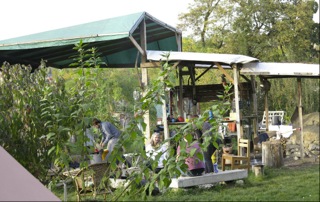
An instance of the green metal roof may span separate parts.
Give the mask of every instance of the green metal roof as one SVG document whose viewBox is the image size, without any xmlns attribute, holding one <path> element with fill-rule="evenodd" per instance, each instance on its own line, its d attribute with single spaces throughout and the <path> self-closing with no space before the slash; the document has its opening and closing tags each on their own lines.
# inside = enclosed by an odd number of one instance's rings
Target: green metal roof
<svg viewBox="0 0 320 202">
<path fill-rule="evenodd" d="M 177 37 L 181 37 L 182 32 L 158 20 L 146 12 L 141 12 L 132 14 L 93 22 L 39 33 L 10 39 L 0 41 L 0 63 L 7 61 L 12 64 L 16 63 L 29 64 L 33 66 L 38 66 L 42 58 L 47 60 L 48 66 L 60 68 L 68 68 L 68 65 L 74 61 L 69 57 L 77 54 L 73 49 L 74 45 L 81 40 L 85 43 L 89 43 L 89 47 L 96 47 L 101 55 L 102 60 L 107 63 L 107 67 L 134 67 L 136 61 L 138 49 L 133 44 L 129 37 L 133 37 L 136 42 L 140 44 L 140 25 L 145 19 L 146 29 L 147 50 L 180 51 L 178 47 L 182 45 L 178 43 Z M 137 63 L 140 64 L 140 58 Z"/>
</svg>

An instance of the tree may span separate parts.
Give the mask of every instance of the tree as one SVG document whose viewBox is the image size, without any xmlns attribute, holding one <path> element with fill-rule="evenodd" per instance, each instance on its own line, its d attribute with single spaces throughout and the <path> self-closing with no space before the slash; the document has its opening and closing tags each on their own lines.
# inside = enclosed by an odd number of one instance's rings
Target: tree
<svg viewBox="0 0 320 202">
<path fill-rule="evenodd" d="M 178 27 L 190 34 L 183 41 L 183 45 L 184 51 L 240 54 L 254 57 L 263 62 L 284 62 L 307 63 L 319 63 L 319 24 L 313 22 L 312 18 L 318 9 L 318 5 L 316 1 L 301 0 L 287 0 L 283 1 L 273 0 L 220 0 L 216 1 L 198 0 L 189 7 L 189 12 L 178 15 L 181 22 Z M 270 91 L 270 110 L 285 110 L 289 114 L 294 111 L 296 104 L 296 81 L 293 79 L 277 79 L 272 82 L 272 87 Z M 306 79 L 304 83 L 308 83 L 304 90 L 304 98 L 305 112 L 308 113 L 319 110 L 319 102 L 317 102 L 319 95 L 319 81 Z"/>
<path fill-rule="evenodd" d="M 191 35 L 197 38 L 200 38 L 202 48 L 205 48 L 211 35 L 216 34 L 214 31 L 217 29 L 223 31 L 225 25 L 222 16 L 225 14 L 227 14 L 226 11 L 230 6 L 222 5 L 223 0 L 195 0 L 193 4 L 189 7 L 190 11 L 187 13 L 183 13 L 179 15 L 179 19 L 181 22 L 177 27 L 185 31 L 192 30 Z M 219 49 L 222 45 L 222 41 L 218 39 L 215 43 L 211 43 Z M 221 23 L 221 27 L 219 26 Z"/>
<path fill-rule="evenodd" d="M 181 22 L 178 27 L 185 31 L 190 31 L 190 36 L 196 43 L 188 40 L 183 47 L 190 47 L 191 42 L 193 48 L 198 46 L 197 51 L 206 52 L 227 53 L 242 54 L 258 58 L 262 61 L 283 62 L 310 62 L 319 60 L 319 55 L 314 54 L 315 35 L 317 27 L 313 21 L 312 17 L 318 6 L 315 1 L 299 0 L 292 1 L 262 0 L 255 1 L 251 0 L 198 0 L 189 7 L 191 11 L 178 15 Z M 195 45 L 200 39 L 201 46 Z"/>
</svg>

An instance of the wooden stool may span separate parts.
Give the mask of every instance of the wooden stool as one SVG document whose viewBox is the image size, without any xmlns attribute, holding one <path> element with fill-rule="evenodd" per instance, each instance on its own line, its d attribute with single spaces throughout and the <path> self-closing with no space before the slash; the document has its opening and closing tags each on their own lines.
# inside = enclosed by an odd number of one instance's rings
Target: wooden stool
<svg viewBox="0 0 320 202">
<path fill-rule="evenodd" d="M 252 166 L 254 168 L 252 169 L 255 174 L 255 176 L 263 175 L 264 173 L 264 165 L 262 164 L 256 164 Z"/>
<path fill-rule="evenodd" d="M 248 169 L 249 172 L 250 168 L 250 158 L 243 156 L 239 156 L 227 154 L 223 154 L 222 157 L 222 171 L 225 171 L 225 167 L 229 165 L 231 170 L 238 169 Z M 226 163 L 227 160 L 230 161 L 230 164 Z"/>
</svg>

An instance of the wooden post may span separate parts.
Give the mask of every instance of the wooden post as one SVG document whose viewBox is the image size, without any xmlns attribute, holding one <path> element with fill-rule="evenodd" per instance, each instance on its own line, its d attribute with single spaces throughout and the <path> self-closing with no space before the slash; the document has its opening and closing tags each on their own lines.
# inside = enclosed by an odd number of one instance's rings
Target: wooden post
<svg viewBox="0 0 320 202">
<path fill-rule="evenodd" d="M 255 177 L 256 176 L 264 175 L 264 165 L 258 164 L 260 165 L 254 165 L 253 168 L 253 172 L 255 173 Z"/>
<path fill-rule="evenodd" d="M 253 105 L 252 107 L 253 111 L 254 118 L 253 119 L 253 125 L 254 137 L 251 139 L 253 140 L 256 135 L 257 137 L 258 131 L 257 131 L 258 115 L 257 99 L 256 90 L 256 83 L 255 76 L 251 75 L 250 78 L 251 76 L 251 83 L 253 91 L 252 97 Z"/>
<path fill-rule="evenodd" d="M 236 115 L 236 120 L 237 136 L 237 142 L 239 142 L 240 137 L 241 139 L 240 126 L 241 126 L 240 121 L 240 115 L 239 102 L 239 98 L 238 81 L 238 68 L 236 64 L 235 64 L 233 65 L 232 65 L 234 77 L 234 87 L 235 99 Z"/>
<path fill-rule="evenodd" d="M 162 103 L 162 110 L 163 116 L 162 121 L 164 128 L 164 139 L 169 139 L 169 137 L 170 139 L 169 134 L 167 119 L 167 115 L 166 117 L 167 112 L 166 101 L 164 98 L 162 101 L 163 105 Z"/>
<path fill-rule="evenodd" d="M 304 159 L 304 146 L 303 129 L 303 124 L 302 107 L 302 95 L 301 78 L 299 77 L 297 78 L 298 86 L 298 110 L 299 114 L 300 130 L 301 128 L 300 133 L 300 151 L 301 159 Z"/>
<path fill-rule="evenodd" d="M 183 105 L 184 107 L 183 98 L 183 79 L 182 70 L 182 66 L 179 66 L 179 96 L 178 94 L 179 100 L 179 104 L 180 102 L 179 106 L 176 106 L 179 111 L 179 114 L 182 114 L 183 112 Z"/>
<path fill-rule="evenodd" d="M 265 166 L 277 168 L 278 168 L 284 165 L 283 158 L 282 146 L 280 140 L 273 140 L 275 141 L 270 141 L 262 142 L 262 162 Z"/>
<path fill-rule="evenodd" d="M 146 63 L 147 58 L 146 53 L 147 42 L 146 35 L 146 25 L 145 20 L 143 20 L 140 25 L 140 45 L 144 53 L 144 54 L 141 55 L 141 63 Z M 145 132 L 146 143 L 149 142 L 150 136 L 150 122 L 149 111 L 145 111 L 147 112 L 144 115 L 144 122 L 146 123 L 146 127 Z M 147 68 L 142 68 L 141 70 L 142 78 L 141 78 L 143 86 L 143 97 L 145 94 L 145 88 L 148 84 L 148 73 Z"/>
<path fill-rule="evenodd" d="M 266 131 L 269 131 L 269 120 L 268 105 L 268 91 L 265 91 L 265 98 L 264 96 L 265 102 L 265 109 L 266 123 Z"/>
<path fill-rule="evenodd" d="M 163 99 L 162 100 L 162 123 L 164 127 L 164 139 L 168 139 L 170 138 L 169 135 L 169 131 L 167 117 L 167 111 L 166 102 L 166 97 L 169 95 L 165 94 L 164 96 L 165 98 Z M 164 94 L 166 91 L 166 85 L 164 85 Z M 163 67 L 161 67 L 162 69 L 163 71 Z M 170 93 L 169 96 L 170 98 Z"/>
<path fill-rule="evenodd" d="M 182 51 L 182 34 L 180 34 L 176 33 L 176 40 L 179 53 L 180 52 Z"/>
</svg>

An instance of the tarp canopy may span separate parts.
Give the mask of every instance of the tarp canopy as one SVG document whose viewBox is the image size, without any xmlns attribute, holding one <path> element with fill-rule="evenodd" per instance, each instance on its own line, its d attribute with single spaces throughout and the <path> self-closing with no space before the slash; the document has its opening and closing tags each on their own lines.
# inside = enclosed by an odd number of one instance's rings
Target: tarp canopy
<svg viewBox="0 0 320 202">
<path fill-rule="evenodd" d="M 318 78 L 320 77 L 319 70 L 319 64 L 314 64 L 292 63 L 269 63 L 263 62 L 265 63 L 259 62 L 261 63 L 252 63 L 244 64 L 240 71 L 240 74 L 247 75 L 252 75 L 261 76 L 267 78 L 282 78 L 297 77 Z"/>
<path fill-rule="evenodd" d="M 2 147 L 0 145 L 0 157 L 1 161 L 0 166 L 0 201 L 62 201 L 50 191 L 37 179 L 31 174 L 20 164 Z"/>
<path fill-rule="evenodd" d="M 207 64 L 209 65 L 213 63 L 218 63 L 222 65 L 227 65 L 231 66 L 233 64 L 244 64 L 252 62 L 256 62 L 259 61 L 258 59 L 251 57 L 243 55 L 233 54 L 220 54 L 208 53 L 188 52 L 166 51 L 147 51 L 147 60 L 156 61 L 166 60 L 171 61 L 180 61 L 191 62 L 195 64 L 197 67 L 197 63 L 200 68 L 202 63 L 202 67 L 206 67 L 203 65 Z M 169 55 L 168 59 L 166 56 Z"/>
<path fill-rule="evenodd" d="M 140 30 L 140 25 L 145 22 L 146 50 L 180 51 L 182 35 L 180 31 L 155 18 L 146 12 L 140 12 L 132 14 L 98 21 L 39 33 L 0 41 L 0 64 L 6 61 L 12 64 L 16 63 L 29 64 L 37 67 L 42 59 L 46 60 L 48 66 L 59 68 L 68 68 L 68 65 L 73 62 L 72 56 L 77 55 L 77 51 L 73 50 L 75 44 L 81 40 L 85 43 L 90 43 L 86 48 L 96 47 L 103 62 L 107 63 L 107 67 L 134 67 L 135 64 L 140 64 L 140 57 L 138 57 L 138 50 L 133 42 L 133 40 L 139 44 L 145 39 L 141 37 L 144 30 Z"/>
</svg>

